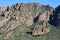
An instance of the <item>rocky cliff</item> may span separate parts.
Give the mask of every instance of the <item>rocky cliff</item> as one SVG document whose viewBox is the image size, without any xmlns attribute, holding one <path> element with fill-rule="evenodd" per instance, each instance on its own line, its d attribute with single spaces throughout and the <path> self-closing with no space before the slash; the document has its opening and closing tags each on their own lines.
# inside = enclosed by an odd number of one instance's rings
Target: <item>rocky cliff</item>
<svg viewBox="0 0 60 40">
<path fill-rule="evenodd" d="M 10 6 L 4 7 L 0 7 L 0 34 L 2 34 L 2 37 L 6 38 L 4 39 L 11 37 L 13 33 L 13 31 L 16 31 L 18 33 L 14 35 L 19 35 L 19 33 L 22 29 L 23 31 L 23 28 L 26 28 L 26 30 L 28 26 L 29 27 L 33 25 L 34 25 L 32 32 L 32 35 L 36 36 L 34 35 L 40 35 L 46 33 L 48 33 L 50 30 L 48 25 L 49 23 L 48 22 L 50 19 L 49 20 L 50 16 L 51 15 L 52 15 L 54 8 L 50 7 L 52 6 L 46 5 L 42 5 L 38 3 L 26 3 L 28 4 L 21 3 L 17 3 L 17 4 Z M 19 28 L 20 31 L 19 32 L 15 30 L 18 30 L 19 27 L 20 29 Z M 21 26 L 22 28 L 20 28 Z"/>
</svg>

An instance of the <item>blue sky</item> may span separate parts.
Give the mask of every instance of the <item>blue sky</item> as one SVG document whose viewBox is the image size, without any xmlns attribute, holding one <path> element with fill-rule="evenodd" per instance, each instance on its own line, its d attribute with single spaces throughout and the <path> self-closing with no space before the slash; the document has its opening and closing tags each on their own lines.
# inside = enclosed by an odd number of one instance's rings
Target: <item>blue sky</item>
<svg viewBox="0 0 60 40">
<path fill-rule="evenodd" d="M 13 5 L 14 4 L 23 2 L 24 3 L 29 3 L 33 2 L 40 3 L 44 5 L 50 4 L 49 5 L 55 8 L 56 7 L 59 5 L 60 5 L 60 0 L 0 0 L 0 5 L 1 7 Z"/>
</svg>

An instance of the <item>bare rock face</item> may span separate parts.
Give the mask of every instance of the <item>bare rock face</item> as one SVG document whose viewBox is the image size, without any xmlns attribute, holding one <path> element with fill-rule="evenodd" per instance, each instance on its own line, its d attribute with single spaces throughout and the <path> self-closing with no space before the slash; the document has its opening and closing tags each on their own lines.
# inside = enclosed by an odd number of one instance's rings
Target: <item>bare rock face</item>
<svg viewBox="0 0 60 40">
<path fill-rule="evenodd" d="M 36 36 L 34 35 L 39 35 L 44 34 L 42 26 L 36 25 L 33 30 L 32 33 L 32 35 Z"/>
<path fill-rule="evenodd" d="M 44 14 L 43 12 L 39 18 L 39 20 L 46 20 L 46 13 L 44 11 Z"/>
<path fill-rule="evenodd" d="M 46 27 L 46 23 L 43 22 L 45 21 L 40 21 L 40 23 L 36 24 L 33 29 L 32 31 L 32 35 L 35 36 L 44 34 L 49 32 L 50 30 L 50 28 L 48 27 Z"/>
<path fill-rule="evenodd" d="M 49 17 L 51 14 L 52 13 L 48 11 L 50 11 L 50 9 L 49 7 L 48 9 L 49 5 L 46 10 L 45 8 L 45 11 L 39 16 L 38 14 L 37 18 L 39 19 L 39 24 L 38 22 L 36 26 L 34 26 L 33 32 L 32 30 L 32 35 L 36 36 L 37 35 L 41 35 L 49 32 L 50 30 L 48 26 L 47 28 L 48 25 Z"/>
<path fill-rule="evenodd" d="M 25 29 L 26 26 L 29 27 L 32 25 L 35 25 L 33 30 L 32 31 L 32 35 L 41 35 L 49 32 L 50 30 L 48 26 L 47 27 L 49 19 L 49 18 L 51 14 L 51 13 L 53 10 L 51 9 L 54 9 L 52 7 L 44 5 L 42 5 L 38 3 L 30 3 L 28 4 L 18 3 L 16 4 L 11 6 L 5 7 L 0 7 L 0 28 L 3 28 L 5 30 L 0 29 L 4 32 L 2 33 L 6 33 L 6 38 L 7 38 L 11 37 L 13 33 L 10 33 L 11 29 L 12 31 L 17 29 L 18 27 L 23 26 Z M 8 32 L 8 33 L 7 34 L 7 32 Z M 5 38 L 5 37 L 4 36 L 4 38 Z M 52 11 L 51 11 L 51 10 L 52 10 Z"/>
<path fill-rule="evenodd" d="M 51 30 L 48 28 L 41 28 L 42 26 L 37 27 L 39 26 L 35 27 L 34 28 L 32 32 L 32 35 L 35 36 L 44 34 L 49 32 Z"/>
<path fill-rule="evenodd" d="M 26 19 L 25 23 L 28 27 L 29 26 L 33 24 L 33 18 L 34 17 L 30 16 Z"/>
</svg>

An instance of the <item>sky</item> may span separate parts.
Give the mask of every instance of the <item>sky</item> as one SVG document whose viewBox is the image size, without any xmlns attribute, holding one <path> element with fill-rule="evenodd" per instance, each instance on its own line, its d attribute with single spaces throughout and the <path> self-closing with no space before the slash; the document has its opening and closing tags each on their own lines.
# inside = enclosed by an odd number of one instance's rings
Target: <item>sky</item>
<svg viewBox="0 0 60 40">
<path fill-rule="evenodd" d="M 49 5 L 55 8 L 56 7 L 59 5 L 60 5 L 60 0 L 0 0 L 0 7 L 10 6 L 17 3 L 23 3 L 21 2 L 26 3 L 33 3 L 31 2 L 39 3 L 45 5 Z"/>
</svg>

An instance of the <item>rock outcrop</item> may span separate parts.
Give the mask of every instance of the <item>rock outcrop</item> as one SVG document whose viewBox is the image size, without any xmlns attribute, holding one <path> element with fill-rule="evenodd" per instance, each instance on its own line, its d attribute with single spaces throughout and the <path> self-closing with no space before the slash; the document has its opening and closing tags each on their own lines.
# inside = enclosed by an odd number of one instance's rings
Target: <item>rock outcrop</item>
<svg viewBox="0 0 60 40">
<path fill-rule="evenodd" d="M 11 6 L 5 7 L 0 7 L 0 27 L 2 27 L 3 28 L 5 24 L 6 26 L 4 29 L 3 31 L 2 29 L 3 33 L 4 33 L 8 32 L 12 30 L 12 31 L 17 28 L 20 24 L 23 24 L 24 27 L 30 27 L 31 25 L 35 24 L 35 25 L 32 31 L 32 35 L 39 35 L 44 34 L 50 31 L 49 27 L 47 27 L 50 15 L 52 14 L 53 8 L 48 5 L 43 5 L 36 3 L 22 4 L 24 3 L 18 3 L 16 4 Z M 7 37 L 8 39 L 10 35 L 11 37 L 12 32 L 11 34 L 9 33 L 7 33 Z M 12 21 L 13 21 L 15 22 L 12 23 L 8 23 Z M 6 24 L 6 23 L 7 23 L 8 24 Z M 25 25 L 26 26 L 24 26 L 24 25 Z"/>
</svg>

